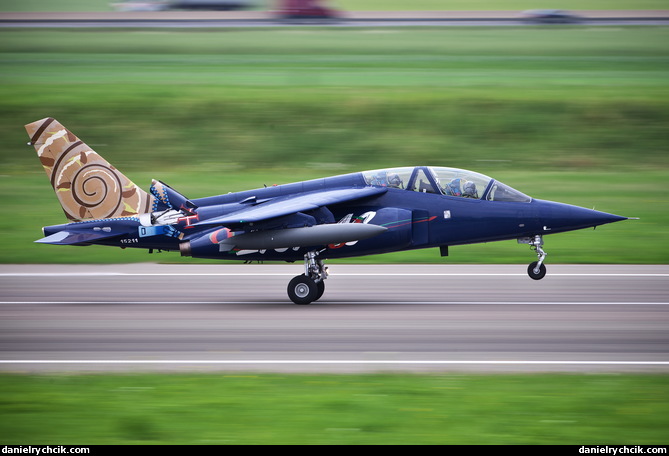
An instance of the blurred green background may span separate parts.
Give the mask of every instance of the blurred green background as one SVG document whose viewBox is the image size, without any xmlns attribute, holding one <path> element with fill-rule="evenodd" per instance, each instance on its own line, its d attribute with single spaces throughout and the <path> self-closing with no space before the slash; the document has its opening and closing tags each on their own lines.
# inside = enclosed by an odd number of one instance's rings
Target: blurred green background
<svg viewBox="0 0 669 456">
<path fill-rule="evenodd" d="M 145 189 L 152 178 L 159 178 L 192 198 L 373 168 L 423 164 L 466 168 L 488 174 L 530 195 L 641 219 L 545 238 L 550 263 L 666 263 L 669 258 L 669 186 L 666 182 L 668 164 L 668 27 L 559 26 L 555 27 L 461 27 L 427 28 L 271 27 L 255 29 L 0 29 L 0 131 L 4 139 L 0 154 L 0 192 L 12 216 L 0 220 L 3 263 L 115 262 L 141 261 L 194 262 L 172 253 L 148 256 L 146 251 L 49 246 L 32 243 L 41 236 L 40 226 L 63 223 L 64 217 L 24 132 L 23 125 L 48 116 L 55 117 Z M 534 257 L 527 247 L 508 242 L 452 248 L 450 258 L 441 258 L 434 249 L 346 260 L 360 262 L 526 263 Z M 109 11 L 108 1 L 87 0 L 0 2 L 0 11 Z M 465 2 L 424 0 L 410 4 L 413 10 L 484 9 L 519 10 L 536 6 L 533 2 Z M 663 2 L 587 2 L 561 1 L 553 7 L 588 9 L 662 9 Z M 345 10 L 402 9 L 403 2 L 330 2 Z"/>
<path fill-rule="evenodd" d="M 666 263 L 669 258 L 669 186 L 667 182 L 669 106 L 669 27 L 560 26 L 556 27 L 333 28 L 301 27 L 246 29 L 0 29 L 0 132 L 4 140 L 0 153 L 0 192 L 11 215 L 0 220 L 2 262 L 61 262 L 193 261 L 168 253 L 150 256 L 144 251 L 37 245 L 41 226 L 65 222 L 64 218 L 22 125 L 49 116 L 55 117 L 144 189 L 153 177 L 164 181 L 192 198 L 373 168 L 424 164 L 472 169 L 494 177 L 534 197 L 564 202 L 641 219 L 545 238 L 552 263 Z M 452 248 L 450 258 L 441 258 L 435 249 L 365 258 L 354 261 L 463 262 L 527 263 L 534 256 L 526 247 L 512 241 Z"/>
</svg>

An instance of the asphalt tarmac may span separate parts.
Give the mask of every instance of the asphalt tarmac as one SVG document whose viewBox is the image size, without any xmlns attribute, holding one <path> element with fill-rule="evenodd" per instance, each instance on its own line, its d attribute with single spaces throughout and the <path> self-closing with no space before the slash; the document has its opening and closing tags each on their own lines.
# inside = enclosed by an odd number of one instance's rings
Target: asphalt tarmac
<svg viewBox="0 0 669 456">
<path fill-rule="evenodd" d="M 318 302 L 305 306 L 294 305 L 286 296 L 286 286 L 291 277 L 302 272 L 301 264 L 283 265 L 238 264 L 203 265 L 136 264 L 132 265 L 2 265 L 0 269 L 0 371 L 24 372 L 93 371 L 385 372 L 603 372 L 669 372 L 669 266 L 548 265 L 548 275 L 541 281 L 530 280 L 523 265 L 331 265 L 325 294 Z"/>
</svg>

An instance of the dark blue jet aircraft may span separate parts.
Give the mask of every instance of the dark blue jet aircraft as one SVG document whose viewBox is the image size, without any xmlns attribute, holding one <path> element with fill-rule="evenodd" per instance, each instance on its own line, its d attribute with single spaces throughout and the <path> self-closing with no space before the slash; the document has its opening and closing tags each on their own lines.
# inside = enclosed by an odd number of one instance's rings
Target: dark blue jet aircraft
<svg viewBox="0 0 669 456">
<path fill-rule="evenodd" d="M 43 228 L 44 238 L 35 242 L 62 245 L 101 245 L 179 251 L 182 256 L 229 260 L 304 261 L 305 273 L 290 280 L 287 294 L 296 304 L 307 304 L 322 297 L 327 273 L 323 259 L 352 257 L 405 250 L 439 247 L 443 257 L 447 255 L 449 246 L 514 239 L 531 246 L 539 259 L 528 266 L 529 277 L 538 280 L 545 276 L 543 235 L 588 228 L 628 218 L 565 204 L 534 199 L 494 179 L 475 172 L 452 168 L 421 166 L 374 170 L 191 200 L 162 182 L 154 180 L 147 194 L 53 118 L 45 118 L 25 127 L 70 223 Z"/>
</svg>

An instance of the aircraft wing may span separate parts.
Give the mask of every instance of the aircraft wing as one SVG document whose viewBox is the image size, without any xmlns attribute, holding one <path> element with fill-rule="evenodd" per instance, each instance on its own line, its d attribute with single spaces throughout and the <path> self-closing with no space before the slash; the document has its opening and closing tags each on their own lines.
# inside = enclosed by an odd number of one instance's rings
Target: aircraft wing
<svg viewBox="0 0 669 456">
<path fill-rule="evenodd" d="M 196 225 L 213 225 L 230 226 L 258 222 L 302 212 L 314 210 L 324 206 L 352 201 L 368 197 L 377 196 L 386 192 L 388 188 L 380 187 L 367 187 L 361 188 L 339 189 L 278 197 L 254 206 L 246 207 L 242 209 L 219 217 L 215 217 L 195 224 Z"/>
<path fill-rule="evenodd" d="M 119 236 L 119 233 L 97 232 L 92 232 L 73 229 L 67 229 L 55 233 L 34 242 L 41 243 L 59 245 L 74 245 L 85 244 L 103 239 Z"/>
</svg>

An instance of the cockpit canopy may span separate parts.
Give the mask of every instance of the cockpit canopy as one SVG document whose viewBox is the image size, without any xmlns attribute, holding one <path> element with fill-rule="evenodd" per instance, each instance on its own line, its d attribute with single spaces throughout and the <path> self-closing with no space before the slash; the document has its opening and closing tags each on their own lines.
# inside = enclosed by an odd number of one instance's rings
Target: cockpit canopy
<svg viewBox="0 0 669 456">
<path fill-rule="evenodd" d="M 495 201 L 518 202 L 531 202 L 530 197 L 502 183 L 482 174 L 462 169 L 439 167 L 402 167 L 367 171 L 362 173 L 367 185 L 395 188 L 426 193 L 439 194 L 449 196 Z"/>
</svg>

